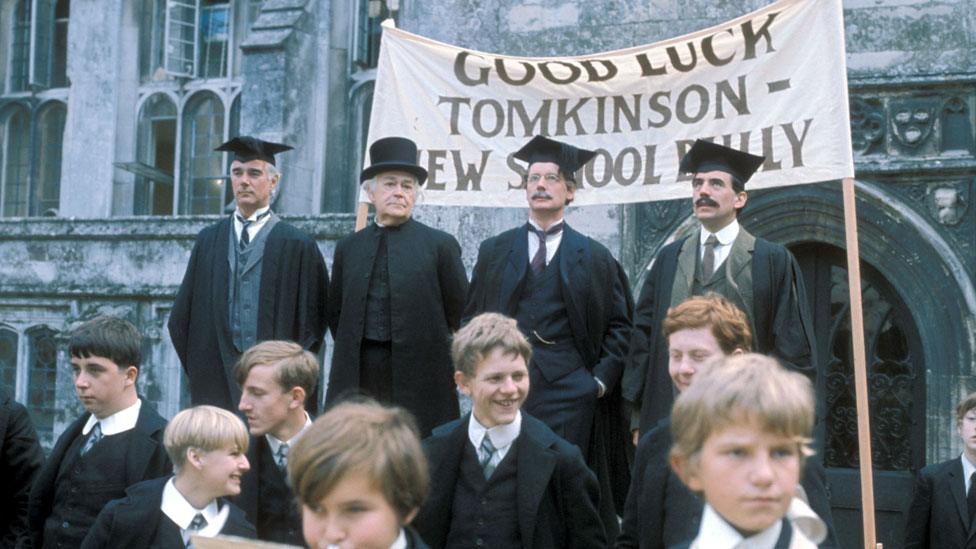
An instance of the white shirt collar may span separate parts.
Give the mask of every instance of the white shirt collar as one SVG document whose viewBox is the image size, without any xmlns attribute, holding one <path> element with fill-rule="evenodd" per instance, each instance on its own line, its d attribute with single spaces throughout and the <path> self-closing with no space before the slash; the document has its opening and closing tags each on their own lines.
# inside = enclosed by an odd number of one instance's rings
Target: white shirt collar
<svg viewBox="0 0 976 549">
<path fill-rule="evenodd" d="M 197 513 L 201 513 L 207 522 L 207 526 L 200 530 L 198 534 L 205 537 L 212 537 L 217 535 L 223 528 L 229 514 L 230 506 L 225 504 L 221 510 L 216 498 L 210 501 L 207 506 L 202 509 L 196 509 L 191 505 L 175 486 L 175 477 L 171 477 L 166 484 L 163 491 L 160 509 L 167 516 L 182 530 L 186 530 Z"/>
<path fill-rule="evenodd" d="M 782 521 L 777 521 L 767 529 L 746 539 L 732 526 L 723 519 L 708 503 L 705 504 L 698 535 L 692 545 L 692 549 L 698 548 L 703 549 L 772 549 L 778 540 L 782 526 Z"/>
<path fill-rule="evenodd" d="M 239 209 L 235 209 L 235 220 L 239 217 L 248 220 L 255 221 L 262 214 L 270 210 L 270 205 L 258 209 L 253 212 L 251 216 L 245 217 Z M 269 216 L 265 216 L 262 220 L 267 218 Z"/>
<path fill-rule="evenodd" d="M 976 466 L 968 458 L 964 451 L 960 456 L 961 461 L 963 470 L 963 475 L 965 482 L 965 489 L 967 494 L 970 487 L 971 478 L 974 472 L 976 472 Z"/>
<path fill-rule="evenodd" d="M 515 420 L 508 424 L 498 425 L 491 428 L 484 427 L 475 417 L 473 412 L 471 413 L 468 430 L 469 439 L 474 446 L 476 450 L 480 449 L 484 436 L 489 436 L 492 443 L 496 449 L 497 460 L 499 461 L 506 455 L 512 444 L 520 433 L 522 417 L 520 411 L 516 414 Z"/>
<path fill-rule="evenodd" d="M 718 231 L 714 233 L 709 232 L 703 226 L 700 232 L 700 246 L 703 246 L 709 235 L 714 234 L 719 242 L 720 245 L 725 246 L 730 245 L 735 239 L 737 237 L 740 230 L 740 226 L 736 218 L 731 223 Z"/>
<path fill-rule="evenodd" d="M 88 420 L 82 430 L 82 435 L 87 435 L 97 422 L 101 422 L 101 431 L 103 436 L 109 436 L 117 434 L 133 429 L 136 425 L 141 407 L 142 403 L 141 399 L 137 399 L 135 404 L 103 419 L 99 420 L 94 414 L 90 415 Z"/>
<path fill-rule="evenodd" d="M 306 420 L 302 428 L 287 441 L 289 448 L 293 448 L 295 444 L 308 428 L 312 425 L 312 421 L 306 410 L 305 415 Z M 271 449 L 272 455 L 276 455 L 279 447 L 285 441 L 281 441 L 269 433 L 265 435 Z"/>
<path fill-rule="evenodd" d="M 531 225 L 537 230 L 541 231 L 543 229 L 535 220 L 530 217 L 528 221 L 530 225 Z M 560 219 L 550 225 L 549 229 L 550 228 L 554 227 L 560 224 L 564 223 L 564 218 L 560 218 Z M 555 235 L 549 235 L 550 238 Z M 562 233 L 557 233 L 560 234 Z"/>
<path fill-rule="evenodd" d="M 407 541 L 405 532 L 401 527 L 399 534 L 397 538 L 391 546 L 390 549 L 407 549 Z"/>
</svg>

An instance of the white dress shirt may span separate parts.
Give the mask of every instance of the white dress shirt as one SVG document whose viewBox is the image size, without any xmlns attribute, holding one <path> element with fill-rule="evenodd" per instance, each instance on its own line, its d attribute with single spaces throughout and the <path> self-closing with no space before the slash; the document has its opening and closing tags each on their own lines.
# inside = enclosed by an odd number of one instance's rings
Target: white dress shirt
<svg viewBox="0 0 976 549">
<path fill-rule="evenodd" d="M 715 511 L 713 507 L 706 503 L 703 512 L 698 535 L 690 546 L 691 549 L 773 549 L 778 541 L 782 528 L 782 521 L 778 520 L 768 528 L 747 538 L 742 536 L 739 532 Z M 791 522 L 792 527 L 792 535 L 789 547 L 793 549 L 816 549 L 816 545 L 806 536 L 803 530 Z M 798 500 L 791 501 L 791 509 L 793 503 Z M 790 519 L 788 511 L 786 518 Z"/>
<path fill-rule="evenodd" d="M 248 227 L 249 242 L 253 240 L 259 232 L 267 223 L 271 216 L 270 214 L 262 217 L 258 220 L 259 216 L 270 209 L 270 205 L 256 210 L 251 216 L 244 218 L 253 221 Z M 239 243 L 243 226 L 238 217 L 244 217 L 240 210 L 235 210 L 233 221 L 235 233 Z"/>
<path fill-rule="evenodd" d="M 216 499 L 211 500 L 209 504 L 202 509 L 197 509 L 190 504 L 175 486 L 175 477 L 167 482 L 162 493 L 161 511 L 172 520 L 181 530 L 181 534 L 184 534 L 194 518 L 198 513 L 202 514 L 208 525 L 194 534 L 206 537 L 215 537 L 223 528 L 229 515 L 230 505 L 225 505 L 220 510 Z"/>
<path fill-rule="evenodd" d="M 714 234 L 719 242 L 714 249 L 714 271 L 717 271 L 729 254 L 733 243 L 740 231 L 740 226 L 736 219 L 729 224 L 715 233 L 710 233 L 703 227 L 700 232 L 699 253 L 699 260 L 703 260 L 705 249 L 705 243 L 709 236 Z"/>
<path fill-rule="evenodd" d="M 563 229 L 557 232 L 546 236 L 546 254 L 545 263 L 547 267 L 559 248 L 563 234 Z M 530 262 L 535 255 L 539 248 L 540 242 L 538 234 L 528 230 L 528 258 Z M 529 224 L 533 226 L 536 230 L 542 230 L 541 226 L 533 220 L 529 219 Z M 561 219 L 551 225 L 550 228 L 565 222 Z"/>
<path fill-rule="evenodd" d="M 521 415 L 520 410 L 512 423 L 500 425 L 490 428 L 486 428 L 475 418 L 474 413 L 471 414 L 468 431 L 469 439 L 474 446 L 480 461 L 485 456 L 481 455 L 481 445 L 484 437 L 488 435 L 496 450 L 489 463 L 496 468 L 503 459 L 520 433 L 521 427 Z"/>
<path fill-rule="evenodd" d="M 137 399 L 135 404 L 101 420 L 97 419 L 94 414 L 90 415 L 88 420 L 82 430 L 82 435 L 87 435 L 92 429 L 96 423 L 101 422 L 101 431 L 103 436 L 109 436 L 125 432 L 134 428 L 137 422 L 142 403 L 141 399 Z"/>
</svg>

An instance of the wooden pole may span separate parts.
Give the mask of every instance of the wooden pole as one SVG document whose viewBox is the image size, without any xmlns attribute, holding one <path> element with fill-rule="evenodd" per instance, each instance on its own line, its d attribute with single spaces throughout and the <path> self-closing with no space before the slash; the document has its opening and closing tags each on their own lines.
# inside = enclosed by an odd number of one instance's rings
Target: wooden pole
<svg viewBox="0 0 976 549">
<path fill-rule="evenodd" d="M 844 178 L 842 181 L 850 302 L 851 331 L 853 350 L 858 436 L 864 545 L 866 549 L 876 549 L 875 517 L 869 407 L 864 334 L 860 270 L 854 183 L 853 178 Z"/>
<path fill-rule="evenodd" d="M 356 222 L 355 231 L 357 232 L 361 230 L 365 227 L 367 218 L 369 204 L 366 202 L 358 202 L 356 216 Z"/>
</svg>

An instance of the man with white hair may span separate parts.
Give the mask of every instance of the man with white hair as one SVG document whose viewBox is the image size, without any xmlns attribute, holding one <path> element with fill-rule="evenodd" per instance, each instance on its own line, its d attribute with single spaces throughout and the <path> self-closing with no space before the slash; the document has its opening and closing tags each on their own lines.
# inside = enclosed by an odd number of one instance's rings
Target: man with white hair
<svg viewBox="0 0 976 549">
<path fill-rule="evenodd" d="M 199 232 L 168 323 L 172 341 L 189 380 L 192 405 L 210 404 L 235 412 L 242 393 L 233 376 L 234 365 L 243 351 L 264 340 L 292 340 L 316 354 L 322 343 L 326 326 L 326 307 L 328 275 L 322 255 L 315 241 L 296 227 L 281 220 L 271 209 L 271 200 L 281 178 L 274 155 L 293 147 L 246 136 L 232 138 L 215 150 L 232 152 L 231 178 L 236 204 L 235 213 Z M 312 398 L 310 409 L 314 411 L 318 398 Z"/>
<path fill-rule="evenodd" d="M 417 145 L 404 137 L 385 137 L 370 146 L 370 166 L 361 173 L 360 181 L 375 209 L 374 223 L 340 241 L 336 247 L 329 297 L 329 324 L 335 344 L 326 400 L 328 406 L 350 392 L 365 393 L 383 403 L 402 406 L 416 416 L 422 436 L 429 435 L 433 427 L 459 417 L 450 350 L 450 337 L 459 326 L 468 285 L 459 243 L 453 236 L 411 219 L 415 201 L 428 172 L 417 164 Z"/>
</svg>

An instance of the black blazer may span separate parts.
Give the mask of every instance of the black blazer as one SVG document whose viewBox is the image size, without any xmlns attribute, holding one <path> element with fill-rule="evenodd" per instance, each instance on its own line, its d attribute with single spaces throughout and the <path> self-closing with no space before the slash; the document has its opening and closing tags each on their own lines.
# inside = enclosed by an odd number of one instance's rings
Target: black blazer
<svg viewBox="0 0 976 549">
<path fill-rule="evenodd" d="M 44 461 L 43 453 L 34 427 L 24 406 L 14 401 L 7 392 L 0 388 L 0 476 L 8 487 L 4 492 L 4 497 L 0 498 L 0 547 L 27 547 L 31 536 L 28 524 L 28 509 L 31 486 Z"/>
<path fill-rule="evenodd" d="M 202 230 L 198 235 L 168 321 L 171 340 L 187 375 L 192 405 L 211 404 L 236 413 L 241 392 L 233 377 L 233 369 L 239 354 L 233 343 L 229 320 L 228 287 L 230 272 L 228 249 L 232 226 L 231 216 Z M 316 354 L 325 336 L 328 275 L 322 255 L 315 241 L 292 225 L 279 220 L 269 231 L 262 261 L 257 326 L 257 340 L 293 340 Z M 320 399 L 311 394 L 308 408 L 314 411 Z"/>
<path fill-rule="evenodd" d="M 428 436 L 434 427 L 458 417 L 459 411 L 450 352 L 450 338 L 459 327 L 468 287 L 467 277 L 461 258 L 461 247 L 453 236 L 411 219 L 398 227 L 386 230 L 389 268 L 393 378 L 393 402 L 415 414 L 422 436 Z M 348 391 L 357 391 L 360 385 L 360 350 L 363 337 L 367 291 L 382 229 L 372 223 L 365 228 L 344 238 L 336 245 L 328 308 L 329 324 L 335 343 L 326 401 L 330 406 Z"/>
<path fill-rule="evenodd" d="M 523 412 L 521 432 L 512 451 L 516 451 L 516 472 L 519 526 L 523 547 L 536 549 L 551 548 L 593 548 L 606 546 L 606 537 L 598 512 L 599 488 L 594 474 L 586 467 L 579 449 L 562 439 L 540 421 Z M 470 444 L 468 437 L 468 416 L 435 428 L 433 435 L 424 441 L 430 469 L 431 487 L 429 496 L 413 524 L 420 535 L 432 548 L 444 547 L 450 529 L 454 494 L 465 444 Z"/>
<path fill-rule="evenodd" d="M 126 450 L 126 469 L 120 472 L 123 476 L 127 487 L 139 482 L 168 475 L 172 472 L 172 466 L 163 444 L 163 433 L 167 423 L 156 411 L 148 401 L 142 398 L 142 404 L 136 424 Z M 91 414 L 85 413 L 68 427 L 58 439 L 47 461 L 39 473 L 30 493 L 29 518 L 34 547 L 43 547 L 44 522 L 53 509 L 57 475 L 66 452 L 81 431 Z"/>
<path fill-rule="evenodd" d="M 273 461 L 268 462 L 264 459 L 270 454 L 269 444 L 265 435 L 250 437 L 250 441 L 247 456 L 251 469 L 242 477 L 240 494 L 231 500 L 243 510 L 248 520 L 256 526 L 258 525 L 258 519 L 261 471 L 265 467 L 278 467 Z M 263 508 L 290 506 L 297 506 L 296 500 L 293 496 L 284 501 L 264 501 L 260 502 Z M 301 534 L 301 523 L 297 530 Z M 300 509 L 297 516 L 301 516 Z"/>
<path fill-rule="evenodd" d="M 915 549 L 966 548 L 976 541 L 976 531 L 968 527 L 968 510 L 964 475 L 960 457 L 925 467 L 917 475 L 913 499 L 908 514 L 905 535 L 905 549 Z"/>
<path fill-rule="evenodd" d="M 161 509 L 162 495 L 166 484 L 171 477 L 163 477 L 142 482 L 132 486 L 126 490 L 126 497 L 112 501 L 102 510 L 82 544 L 82 549 L 120 548 L 182 549 L 183 543 L 178 528 L 160 528 L 164 514 Z M 256 535 L 254 527 L 245 517 L 243 511 L 233 504 L 223 500 L 222 505 L 230 505 L 228 518 L 219 534 L 253 539 Z"/>
</svg>

